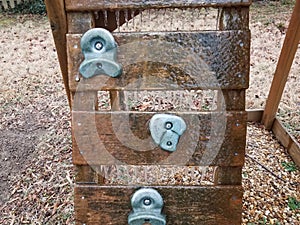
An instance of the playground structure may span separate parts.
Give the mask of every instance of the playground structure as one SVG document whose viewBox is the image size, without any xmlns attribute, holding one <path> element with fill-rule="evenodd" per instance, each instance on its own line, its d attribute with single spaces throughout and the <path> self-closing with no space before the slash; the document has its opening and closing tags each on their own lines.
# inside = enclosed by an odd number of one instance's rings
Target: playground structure
<svg viewBox="0 0 300 225">
<path fill-rule="evenodd" d="M 163 212 L 166 216 L 167 224 L 239 224 L 241 220 L 242 201 L 241 170 L 244 160 L 246 121 L 259 121 L 263 118 L 264 124 L 273 130 L 276 136 L 289 151 L 295 162 L 299 165 L 299 146 L 290 136 L 275 117 L 274 101 L 270 110 L 270 102 L 264 111 L 255 111 L 245 112 L 245 90 L 248 86 L 249 64 L 249 46 L 250 38 L 248 28 L 249 2 L 224 1 L 192 3 L 188 1 L 149 1 L 153 4 L 146 4 L 139 1 L 109 1 L 88 1 L 69 1 L 46 1 L 48 13 L 53 31 L 66 88 L 72 110 L 73 148 L 73 161 L 77 168 L 75 200 L 76 223 L 81 224 L 126 224 L 128 216 L 132 210 L 130 199 L 138 187 L 151 186 L 161 194 L 165 203 Z M 141 168 L 146 165 L 158 164 L 171 155 L 179 152 L 177 158 L 187 154 L 188 145 L 179 146 L 173 154 L 159 149 L 145 152 L 133 151 L 127 146 L 123 145 L 113 133 L 113 126 L 129 119 L 130 128 L 120 125 L 120 134 L 127 134 L 129 129 L 142 138 L 149 136 L 147 123 L 155 113 L 128 112 L 124 106 L 124 93 L 137 89 L 126 85 L 137 79 L 136 73 L 141 73 L 146 82 L 139 84 L 139 90 L 183 90 L 187 89 L 202 90 L 215 90 L 218 94 L 222 93 L 217 109 L 225 107 L 226 115 L 225 137 L 220 151 L 212 162 L 201 161 L 204 152 L 210 149 L 204 145 L 208 130 L 199 130 L 200 140 L 194 148 L 198 150 L 185 165 L 210 166 L 214 167 L 213 185 L 165 185 L 156 181 L 150 182 L 138 182 L 132 181 L 128 184 L 116 183 L 112 186 L 103 175 L 103 170 L 113 168 L 111 162 L 104 166 L 98 161 L 103 149 L 95 147 L 100 135 L 109 154 L 129 165 Z M 139 16 L 143 10 L 157 10 L 161 8 L 192 8 L 192 9 L 213 7 L 218 9 L 217 26 L 214 31 L 182 30 L 170 32 L 158 32 L 153 35 L 141 32 L 115 32 L 113 35 L 121 47 L 135 40 L 147 39 L 148 40 L 170 40 L 178 44 L 178 40 L 191 44 L 190 39 L 195 40 L 192 36 L 196 33 L 204 42 L 194 44 L 199 52 L 205 52 L 201 56 L 208 65 L 214 65 L 218 83 L 207 82 L 203 76 L 200 82 L 192 82 L 185 80 L 177 86 L 159 86 L 155 65 L 149 63 L 135 64 L 124 67 L 120 78 L 108 78 L 99 75 L 86 80 L 77 73 L 83 58 L 80 47 L 80 39 L 85 32 L 95 27 L 102 27 L 110 31 L 118 30 L 126 21 Z M 194 123 L 194 115 L 203 127 L 212 127 L 212 117 L 203 112 L 181 113 L 175 113 L 187 122 L 187 130 L 179 141 L 189 140 L 188 135 L 194 129 L 199 129 Z M 98 91 L 109 91 L 112 112 L 98 110 Z M 292 20 L 287 36 L 296 35 L 292 44 L 285 44 L 283 50 L 299 41 L 299 19 Z M 269 96 L 281 96 L 280 92 L 273 93 L 276 85 L 284 83 L 280 79 L 287 76 L 289 69 L 284 69 L 285 75 L 275 75 L 274 83 Z M 137 57 L 136 50 L 127 48 L 125 53 L 120 52 L 118 56 L 123 64 L 129 58 Z M 77 143 L 76 133 L 87 138 L 87 142 Z M 81 124 L 86 124 L 86 129 L 81 133 Z M 215 121 L 222 121 L 222 113 L 219 118 L 213 117 Z M 162 77 L 170 76 L 170 68 Z M 292 58 L 282 56 L 282 62 L 286 57 L 290 63 Z M 93 131 L 92 126 L 96 126 L 97 136 Z M 299 0 L 294 8 L 299 10 Z M 294 55 L 293 51 L 282 54 Z M 297 33 L 290 30 L 298 27 Z M 103 88 L 103 80 L 108 80 Z M 140 48 L 148 50 L 147 45 Z M 178 77 L 185 76 L 178 72 Z M 213 53 L 224 50 L 219 54 Z M 202 47 L 207 46 L 208 51 Z M 121 82 L 115 81 L 122 78 Z M 95 120 L 95 125 L 90 122 Z M 281 63 L 288 67 L 287 63 Z M 167 167 L 172 165 L 165 163 Z M 297 16 L 294 12 L 293 18 Z"/>
</svg>

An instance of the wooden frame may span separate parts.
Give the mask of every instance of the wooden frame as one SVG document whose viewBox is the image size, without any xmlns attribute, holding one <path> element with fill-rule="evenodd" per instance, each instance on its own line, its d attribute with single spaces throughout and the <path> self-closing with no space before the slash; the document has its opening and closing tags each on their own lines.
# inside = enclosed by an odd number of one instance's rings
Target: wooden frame
<svg viewBox="0 0 300 225">
<path fill-rule="evenodd" d="M 223 7 L 228 9 L 221 13 L 231 13 L 230 7 L 240 6 L 244 7 L 243 12 L 247 14 L 250 1 L 231 0 L 214 0 L 194 1 L 196 5 L 189 5 L 184 1 L 171 0 L 163 1 L 143 1 L 133 0 L 129 6 L 127 0 L 116 1 L 98 0 L 90 0 L 83 4 L 78 0 L 60 0 L 54 1 L 46 0 L 46 4 L 66 88 L 70 104 L 74 102 L 72 115 L 73 139 L 84 124 L 93 127 L 91 132 L 86 126 L 78 136 L 85 138 L 82 149 L 77 146 L 78 139 L 74 139 L 73 158 L 78 171 L 75 189 L 76 220 L 77 224 L 97 224 L 101 223 L 110 224 L 125 224 L 131 208 L 130 203 L 130 197 L 139 186 L 128 186 L 124 185 L 116 186 L 105 185 L 104 178 L 99 174 L 95 174 L 92 170 L 93 163 L 88 165 L 81 157 L 85 150 L 97 164 L 101 150 L 97 152 L 99 132 L 109 146 L 112 142 L 111 152 L 116 154 L 130 165 L 141 165 L 154 163 L 169 154 L 158 149 L 154 155 L 148 152 L 144 156 L 135 152 L 127 152 L 132 148 L 127 148 L 121 143 L 115 142 L 111 121 L 112 115 L 115 115 L 114 121 L 119 124 L 123 122 L 122 114 L 120 105 L 113 106 L 113 112 L 90 112 L 97 110 L 97 96 L 98 86 L 94 86 L 95 80 L 85 88 L 78 89 L 74 78 L 81 56 L 78 48 L 80 35 L 88 29 L 95 27 L 96 22 L 91 11 L 101 9 L 119 10 L 128 7 L 144 9 L 148 8 L 191 7 Z M 214 162 L 213 166 L 218 166 L 215 171 L 214 186 L 154 186 L 165 198 L 165 212 L 168 216 L 168 223 L 175 224 L 199 224 L 204 222 L 208 224 L 241 224 L 242 198 L 241 172 L 245 153 L 246 121 L 260 121 L 264 118 L 273 124 L 272 129 L 279 141 L 285 146 L 296 163 L 300 162 L 300 146 L 283 127 L 277 119 L 272 120 L 272 114 L 275 110 L 267 107 L 265 111 L 249 111 L 245 114 L 245 95 L 244 91 L 248 86 L 248 79 L 233 82 L 228 87 L 226 82 L 220 87 L 207 87 L 214 89 L 220 88 L 225 94 L 226 109 L 231 110 L 227 116 L 229 123 L 226 122 L 227 136 L 219 161 Z M 228 61 L 238 67 L 234 74 L 230 73 L 231 68 L 222 73 L 225 77 L 223 81 L 230 81 L 232 75 L 240 78 L 249 73 L 249 51 L 239 51 L 243 46 L 248 49 L 249 37 L 248 22 L 235 26 L 232 21 L 222 14 L 220 18 L 224 21 L 228 19 L 214 34 L 213 38 L 208 38 L 212 43 L 217 35 L 235 33 L 240 31 L 242 42 L 234 41 L 220 49 L 238 48 L 238 51 L 233 51 L 229 60 L 221 56 L 227 54 L 224 52 L 220 55 L 206 54 L 213 56 L 206 61 L 212 61 L 216 58 L 224 64 Z M 146 136 L 145 128 L 147 121 L 154 113 L 139 113 L 132 113 L 128 116 L 130 125 L 119 126 L 120 131 L 127 139 L 132 140 L 126 136 L 129 128 L 141 136 Z M 118 99 L 131 76 L 125 77 L 125 84 L 112 82 L 104 89 L 109 91 L 111 97 Z M 299 36 L 294 36 L 292 30 L 300 24 L 295 11 L 287 37 L 292 36 L 294 46 Z M 114 34 L 118 42 L 132 38 L 144 38 L 144 34 L 136 34 Z M 242 102 L 237 108 L 233 108 L 230 97 L 233 93 Z M 276 88 L 282 79 L 286 79 L 289 70 L 284 69 L 285 73 L 282 77 L 278 75 L 274 81 Z M 159 37 L 173 40 L 174 33 L 170 34 L 161 33 Z M 79 98 L 83 99 L 84 104 L 77 105 L 75 92 L 79 92 Z M 191 165 L 201 165 L 201 157 L 194 159 Z M 273 85 L 269 94 L 280 100 L 281 94 L 274 95 Z M 289 55 L 287 62 L 292 61 L 291 56 L 294 51 L 281 54 Z M 146 85 L 144 89 L 160 89 Z M 298 0 L 294 10 L 300 7 L 300 0 Z M 206 118 L 202 129 L 207 129 L 205 123 L 210 121 Z M 222 64 L 215 63 L 218 71 Z M 193 89 L 206 89 L 198 85 Z M 109 30 L 113 30 L 115 24 L 109 26 Z M 248 21 L 248 17 L 243 17 L 243 21 Z M 95 124 L 90 124 L 93 116 Z M 208 48 L 214 48 L 215 42 Z M 229 61 L 236 56 L 237 60 Z M 86 120 L 78 122 L 78 118 Z M 192 139 L 188 141 L 192 143 L 196 141 Z M 201 42 L 195 44 L 201 47 Z M 129 74 L 134 74 L 135 68 Z M 150 84 L 157 84 L 155 80 Z M 234 149 L 235 142 L 238 149 Z M 183 150 L 189 149 L 182 146 Z M 243 62 L 238 61 L 244 58 Z M 73 120 L 78 115 L 77 119 Z"/>
<path fill-rule="evenodd" d="M 273 123 L 274 123 L 279 104 L 282 97 L 283 92 L 295 54 L 297 50 L 300 39 L 300 0 L 296 0 L 296 2 L 291 18 L 290 22 L 280 56 L 276 69 L 273 80 L 272 84 L 266 104 L 262 120 L 262 124 L 263 123 L 267 129 L 272 129 Z"/>
</svg>

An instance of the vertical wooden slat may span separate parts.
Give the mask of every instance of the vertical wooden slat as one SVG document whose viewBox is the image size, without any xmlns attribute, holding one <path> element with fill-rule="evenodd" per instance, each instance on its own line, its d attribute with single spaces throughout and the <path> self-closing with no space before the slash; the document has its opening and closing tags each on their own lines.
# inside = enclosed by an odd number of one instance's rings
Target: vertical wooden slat
<svg viewBox="0 0 300 225">
<path fill-rule="evenodd" d="M 69 90 L 68 79 L 67 58 L 66 43 L 67 23 L 64 4 L 64 0 L 45 0 L 45 4 L 53 35 L 57 51 L 59 61 L 62 74 L 65 87 L 69 102 L 70 107 L 71 105 L 71 95 Z"/>
<path fill-rule="evenodd" d="M 79 12 L 75 12 L 73 13 L 69 13 L 67 14 L 68 28 L 68 33 L 71 34 L 82 34 L 89 30 L 90 29 L 95 27 L 95 25 L 94 16 L 90 13 Z"/>
<path fill-rule="evenodd" d="M 214 184 L 217 185 L 241 185 L 242 181 L 242 167 L 217 167 L 214 174 Z"/>
<path fill-rule="evenodd" d="M 225 7 L 221 9 L 221 11 L 219 21 L 219 30 L 248 30 L 249 28 L 249 7 Z"/>
<path fill-rule="evenodd" d="M 300 0 L 297 0 L 294 8 L 290 22 L 280 56 L 274 76 L 264 112 L 262 122 L 267 129 L 271 129 L 275 119 L 276 114 L 283 92 L 288 76 L 291 67 L 300 39 Z"/>
<path fill-rule="evenodd" d="M 126 110 L 125 109 L 125 95 L 124 91 L 110 91 L 111 110 L 114 111 Z"/>
<path fill-rule="evenodd" d="M 9 0 L 10 4 L 10 6 L 11 8 L 15 8 L 15 5 L 14 0 Z"/>
<path fill-rule="evenodd" d="M 2 7 L 3 5 L 4 9 L 8 9 L 8 5 L 6 0 L 3 0 L 2 3 Z"/>
</svg>

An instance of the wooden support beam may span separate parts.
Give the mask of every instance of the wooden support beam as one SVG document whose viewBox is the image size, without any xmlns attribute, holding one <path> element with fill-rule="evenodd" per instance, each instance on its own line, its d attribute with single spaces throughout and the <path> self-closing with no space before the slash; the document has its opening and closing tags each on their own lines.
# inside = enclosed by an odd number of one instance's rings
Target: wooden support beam
<svg viewBox="0 0 300 225">
<path fill-rule="evenodd" d="M 69 104 L 71 107 L 71 98 L 69 88 L 68 76 L 67 61 L 66 41 L 67 25 L 67 21 L 64 4 L 64 0 L 45 0 L 46 10 L 47 8 L 47 14 L 49 19 L 56 48 L 60 65 L 61 70 L 65 87 L 68 98 Z"/>
<path fill-rule="evenodd" d="M 262 122 L 267 129 L 271 129 L 274 121 L 283 92 L 288 76 L 291 67 L 300 39 L 300 0 L 296 0 L 296 3 L 292 15 L 285 39 L 275 73 L 267 101 L 265 109 L 262 120 Z"/>
</svg>

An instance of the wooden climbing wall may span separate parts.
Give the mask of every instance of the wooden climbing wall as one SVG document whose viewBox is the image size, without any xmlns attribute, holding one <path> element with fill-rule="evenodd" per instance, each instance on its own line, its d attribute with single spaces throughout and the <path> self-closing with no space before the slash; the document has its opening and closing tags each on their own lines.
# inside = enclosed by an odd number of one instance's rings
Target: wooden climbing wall
<svg viewBox="0 0 300 225">
<path fill-rule="evenodd" d="M 64 78 L 68 94 L 71 98 L 73 145 L 73 161 L 77 171 L 75 190 L 75 217 L 77 224 L 127 224 L 127 219 L 131 209 L 130 198 L 139 187 L 152 187 L 159 191 L 164 200 L 163 212 L 167 218 L 167 224 L 241 224 L 243 189 L 241 183 L 241 174 L 245 156 L 246 131 L 245 92 L 249 83 L 250 35 L 249 26 L 249 9 L 250 1 L 224 0 L 206 1 L 181 1 L 177 0 L 159 1 L 147 1 L 65 0 L 66 27 L 67 73 Z M 80 39 L 85 32 L 97 26 L 111 31 L 119 47 L 117 61 L 123 65 L 123 72 L 119 78 L 111 78 L 104 75 L 99 75 L 85 80 L 78 71 L 83 58 L 80 47 Z M 150 118 L 158 112 L 177 115 L 184 119 L 187 125 L 187 129 L 181 138 L 177 150 L 173 153 L 165 151 L 153 144 L 148 127 Z M 196 98 L 186 97 L 196 94 L 203 97 L 205 92 L 213 95 L 204 99 L 207 105 L 201 105 L 195 110 L 179 110 L 175 106 L 166 108 L 162 105 L 148 110 L 139 110 L 139 107 L 128 106 L 131 94 L 137 101 L 144 98 L 137 94 L 154 92 L 163 96 L 167 91 L 171 91 L 175 101 L 177 92 L 183 92 L 182 98 L 194 104 Z M 99 103 L 103 98 L 102 92 L 107 93 L 109 106 L 103 109 Z M 176 176 L 175 182 L 168 182 L 163 176 Z M 206 107 L 214 103 L 214 107 Z"/>
</svg>

